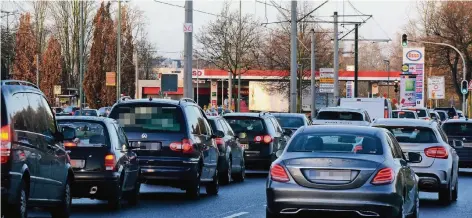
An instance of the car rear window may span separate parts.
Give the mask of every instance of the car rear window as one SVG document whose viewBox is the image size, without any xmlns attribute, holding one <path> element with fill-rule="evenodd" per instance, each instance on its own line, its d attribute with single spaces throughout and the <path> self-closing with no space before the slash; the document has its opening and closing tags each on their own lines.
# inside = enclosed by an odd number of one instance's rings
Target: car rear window
<svg viewBox="0 0 472 218">
<path fill-rule="evenodd" d="M 89 121 L 70 121 L 62 120 L 57 122 L 60 128 L 67 126 L 75 129 L 76 139 L 73 140 L 77 147 L 104 147 L 110 145 L 109 136 L 105 126 L 101 123 Z"/>
<path fill-rule="evenodd" d="M 408 111 L 396 111 L 392 112 L 392 117 L 395 118 L 407 118 L 414 119 L 416 118 L 414 114 L 416 112 Z"/>
<path fill-rule="evenodd" d="M 353 112 L 345 112 L 327 111 L 320 111 L 316 119 L 323 120 L 339 120 L 358 121 L 362 121 L 364 120 L 362 115 L 361 113 Z"/>
<path fill-rule="evenodd" d="M 125 132 L 169 132 L 180 133 L 184 131 L 185 121 L 184 123 L 183 114 L 181 108 L 173 105 L 159 104 L 126 104 L 124 105 L 115 106 L 110 113 L 109 117 L 118 121 L 119 125 L 123 128 Z"/>
<path fill-rule="evenodd" d="M 230 116 L 232 117 L 225 117 L 225 118 L 235 133 L 240 133 L 244 132 L 249 133 L 256 133 L 264 134 L 267 132 L 264 124 L 263 119 L 255 117 L 236 117 Z"/>
<path fill-rule="evenodd" d="M 1 126 L 4 126 L 8 124 L 7 115 L 6 106 L 3 94 L 1 96 Z"/>
<path fill-rule="evenodd" d="M 437 137 L 436 136 L 431 128 L 423 127 L 408 127 L 410 126 L 400 127 L 397 126 L 393 127 L 389 127 L 381 126 L 384 128 L 388 129 L 396 138 L 398 142 L 403 143 L 438 143 Z"/>
<path fill-rule="evenodd" d="M 283 128 L 298 128 L 302 126 L 304 126 L 304 122 L 303 118 L 298 117 L 282 116 L 281 116 L 276 117 L 276 118 L 282 127 Z"/>
<path fill-rule="evenodd" d="M 446 112 L 441 111 L 437 111 L 438 115 L 439 114 L 441 121 L 445 121 L 447 119 L 447 115 Z"/>
<path fill-rule="evenodd" d="M 446 133 L 449 136 L 472 136 L 472 123 L 445 123 L 442 127 L 442 128 Z"/>
<path fill-rule="evenodd" d="M 455 109 L 453 108 L 435 108 L 435 110 L 439 110 L 444 111 L 447 113 L 449 119 L 453 119 L 455 117 L 453 116 L 458 116 L 458 115 Z"/>
<path fill-rule="evenodd" d="M 427 112 L 425 109 L 411 108 L 407 108 L 403 110 L 405 110 L 416 111 L 418 115 L 418 117 L 428 117 Z"/>
<path fill-rule="evenodd" d="M 75 111 L 74 115 L 77 116 L 81 115 L 84 116 L 98 116 L 98 115 L 96 111 L 97 110 L 82 110 L 82 113 L 80 113 L 80 110 L 76 110 L 78 111 Z"/>
<path fill-rule="evenodd" d="M 375 137 L 365 135 L 342 133 L 336 133 L 318 133 L 314 134 L 310 133 L 296 135 L 288 146 L 287 152 L 309 152 L 332 153 L 341 153 L 364 154 L 368 154 L 379 155 L 383 154 L 383 148 L 381 140 Z"/>
</svg>

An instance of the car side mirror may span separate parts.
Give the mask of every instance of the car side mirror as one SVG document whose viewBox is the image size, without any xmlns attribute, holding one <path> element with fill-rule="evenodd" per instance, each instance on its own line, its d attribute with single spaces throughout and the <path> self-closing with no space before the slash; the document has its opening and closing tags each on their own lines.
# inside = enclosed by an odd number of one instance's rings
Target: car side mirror
<svg viewBox="0 0 472 218">
<path fill-rule="evenodd" d="M 459 140 L 453 140 L 452 143 L 452 147 L 455 148 L 463 148 L 463 141 Z"/>
<path fill-rule="evenodd" d="M 242 139 L 246 138 L 246 133 L 242 132 L 243 133 L 238 133 L 237 138 Z"/>
<path fill-rule="evenodd" d="M 62 131 L 63 132 L 59 133 L 59 137 L 63 136 L 62 137 L 61 141 L 65 140 L 69 141 L 75 139 L 76 137 L 75 129 L 70 127 L 64 126 L 63 128 L 62 126 Z"/>
<path fill-rule="evenodd" d="M 222 132 L 223 131 L 217 130 L 213 133 L 215 134 L 211 137 L 214 138 L 222 138 L 226 135 Z"/>
<path fill-rule="evenodd" d="M 291 129 L 284 129 L 283 133 L 285 134 L 283 135 L 291 136 L 293 132 Z"/>
<path fill-rule="evenodd" d="M 408 152 L 406 156 L 407 162 L 412 163 L 420 163 L 422 161 L 422 157 L 421 154 L 413 152 Z"/>
<path fill-rule="evenodd" d="M 276 153 L 276 157 L 280 157 L 283 153 L 283 150 L 278 150 Z"/>
</svg>

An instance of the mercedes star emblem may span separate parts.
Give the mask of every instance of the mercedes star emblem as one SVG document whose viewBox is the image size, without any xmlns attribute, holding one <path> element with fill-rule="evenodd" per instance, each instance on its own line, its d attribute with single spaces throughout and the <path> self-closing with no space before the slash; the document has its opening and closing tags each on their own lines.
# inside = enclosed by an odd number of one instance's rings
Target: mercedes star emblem
<svg viewBox="0 0 472 218">
<path fill-rule="evenodd" d="M 144 133 L 140 136 L 144 139 L 147 139 L 147 135 L 148 134 Z"/>
</svg>

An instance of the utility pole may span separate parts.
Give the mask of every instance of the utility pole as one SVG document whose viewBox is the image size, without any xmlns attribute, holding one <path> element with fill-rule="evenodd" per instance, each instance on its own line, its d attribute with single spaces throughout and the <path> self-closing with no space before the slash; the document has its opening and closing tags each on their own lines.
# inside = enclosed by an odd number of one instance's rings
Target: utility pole
<svg viewBox="0 0 472 218">
<path fill-rule="evenodd" d="M 388 74 L 387 87 L 388 91 L 387 89 L 387 97 L 391 96 L 390 95 L 390 61 L 388 60 L 384 60 L 384 61 L 386 65 L 386 70 Z"/>
<path fill-rule="evenodd" d="M 337 103 L 339 96 L 339 62 L 338 33 L 338 13 L 336 12 L 334 12 L 334 60 L 333 64 L 334 70 L 334 104 L 338 104 Z M 357 87 L 357 85 L 354 86 Z"/>
<path fill-rule="evenodd" d="M 116 90 L 116 99 L 117 103 L 120 99 L 121 91 L 121 0 L 118 0 L 118 13 L 117 36 L 117 70 L 116 75 L 117 73 Z"/>
<path fill-rule="evenodd" d="M 199 102 L 199 70 L 200 72 L 199 63 L 199 58 L 196 59 L 197 63 L 197 70 L 196 74 L 197 78 L 196 91 L 196 92 L 197 98 L 196 96 L 197 102 L 197 106 Z M 193 81 L 192 82 L 193 84 Z"/>
<path fill-rule="evenodd" d="M 291 3 L 291 57 L 290 88 L 290 112 L 292 113 L 296 113 L 297 107 L 297 1 L 292 0 Z"/>
<path fill-rule="evenodd" d="M 79 4 L 80 12 L 80 22 L 79 29 L 80 33 L 79 48 L 79 95 L 80 106 L 79 104 L 80 111 L 80 114 L 82 114 L 82 105 L 84 105 L 84 97 L 83 88 L 84 68 L 84 18 L 84 13 L 83 6 L 84 2 L 80 0 L 80 6 Z"/>
<path fill-rule="evenodd" d="M 40 88 L 39 83 L 39 57 L 40 59 L 39 55 L 39 51 L 36 55 L 36 85 L 39 89 Z"/>
<path fill-rule="evenodd" d="M 185 3 L 185 23 L 191 26 L 192 30 L 185 31 L 184 36 L 184 97 L 193 99 L 193 93 L 192 72 L 193 50 L 193 0 L 187 0 Z"/>
<path fill-rule="evenodd" d="M 315 66 L 315 32 L 313 28 L 310 33 L 311 33 L 311 118 L 313 119 L 316 115 L 316 94 L 315 81 L 316 83 L 315 76 L 316 69 Z M 312 121 L 311 119 L 310 122 Z"/>
<path fill-rule="evenodd" d="M 227 73 L 229 74 L 228 82 L 228 107 L 231 111 L 232 109 L 232 96 L 233 84 L 232 77 L 233 75 L 231 71 Z"/>
<path fill-rule="evenodd" d="M 241 74 L 242 70 L 240 65 L 241 53 L 241 41 L 242 23 L 242 0 L 240 0 L 239 3 L 239 27 L 238 44 L 237 52 L 239 53 L 237 61 L 237 65 L 238 65 L 237 69 L 239 69 L 238 80 L 238 93 L 237 108 L 237 112 L 240 112 L 241 91 Z"/>
<path fill-rule="evenodd" d="M 355 24 L 355 31 L 354 50 L 354 67 L 355 65 L 354 72 L 354 98 L 356 98 L 359 96 L 358 89 L 358 79 L 359 63 L 358 59 L 359 55 L 358 44 L 358 24 Z"/>
<path fill-rule="evenodd" d="M 138 99 L 139 97 L 139 86 L 138 81 L 139 83 L 138 72 L 139 68 L 138 63 L 138 53 L 136 48 L 134 52 L 135 58 L 135 99 Z"/>
</svg>

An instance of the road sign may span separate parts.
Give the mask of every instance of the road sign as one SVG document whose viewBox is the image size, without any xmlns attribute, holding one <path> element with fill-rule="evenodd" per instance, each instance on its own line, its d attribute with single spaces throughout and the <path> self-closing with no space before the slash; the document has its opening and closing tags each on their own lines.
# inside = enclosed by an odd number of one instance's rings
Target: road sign
<svg viewBox="0 0 472 218">
<path fill-rule="evenodd" d="M 409 70 L 409 66 L 407 64 L 403 64 L 402 67 L 402 72 L 408 72 Z"/>
<path fill-rule="evenodd" d="M 178 75 L 174 74 L 162 74 L 161 79 L 161 91 L 164 92 L 177 92 L 178 88 Z"/>
<path fill-rule="evenodd" d="M 191 23 L 184 23 L 183 28 L 183 32 L 186 33 L 193 32 L 193 24 Z"/>
<path fill-rule="evenodd" d="M 106 86 L 115 86 L 116 84 L 116 72 L 106 72 Z"/>
<path fill-rule="evenodd" d="M 322 93 L 334 93 L 334 69 L 332 68 L 320 68 L 320 85 L 319 92 Z"/>
<path fill-rule="evenodd" d="M 428 97 L 431 99 L 444 99 L 445 97 L 445 89 L 444 76 L 436 76 L 428 78 Z"/>
<path fill-rule="evenodd" d="M 52 94 L 56 95 L 60 95 L 61 93 L 61 86 L 59 85 L 54 85 L 54 93 Z"/>
</svg>

